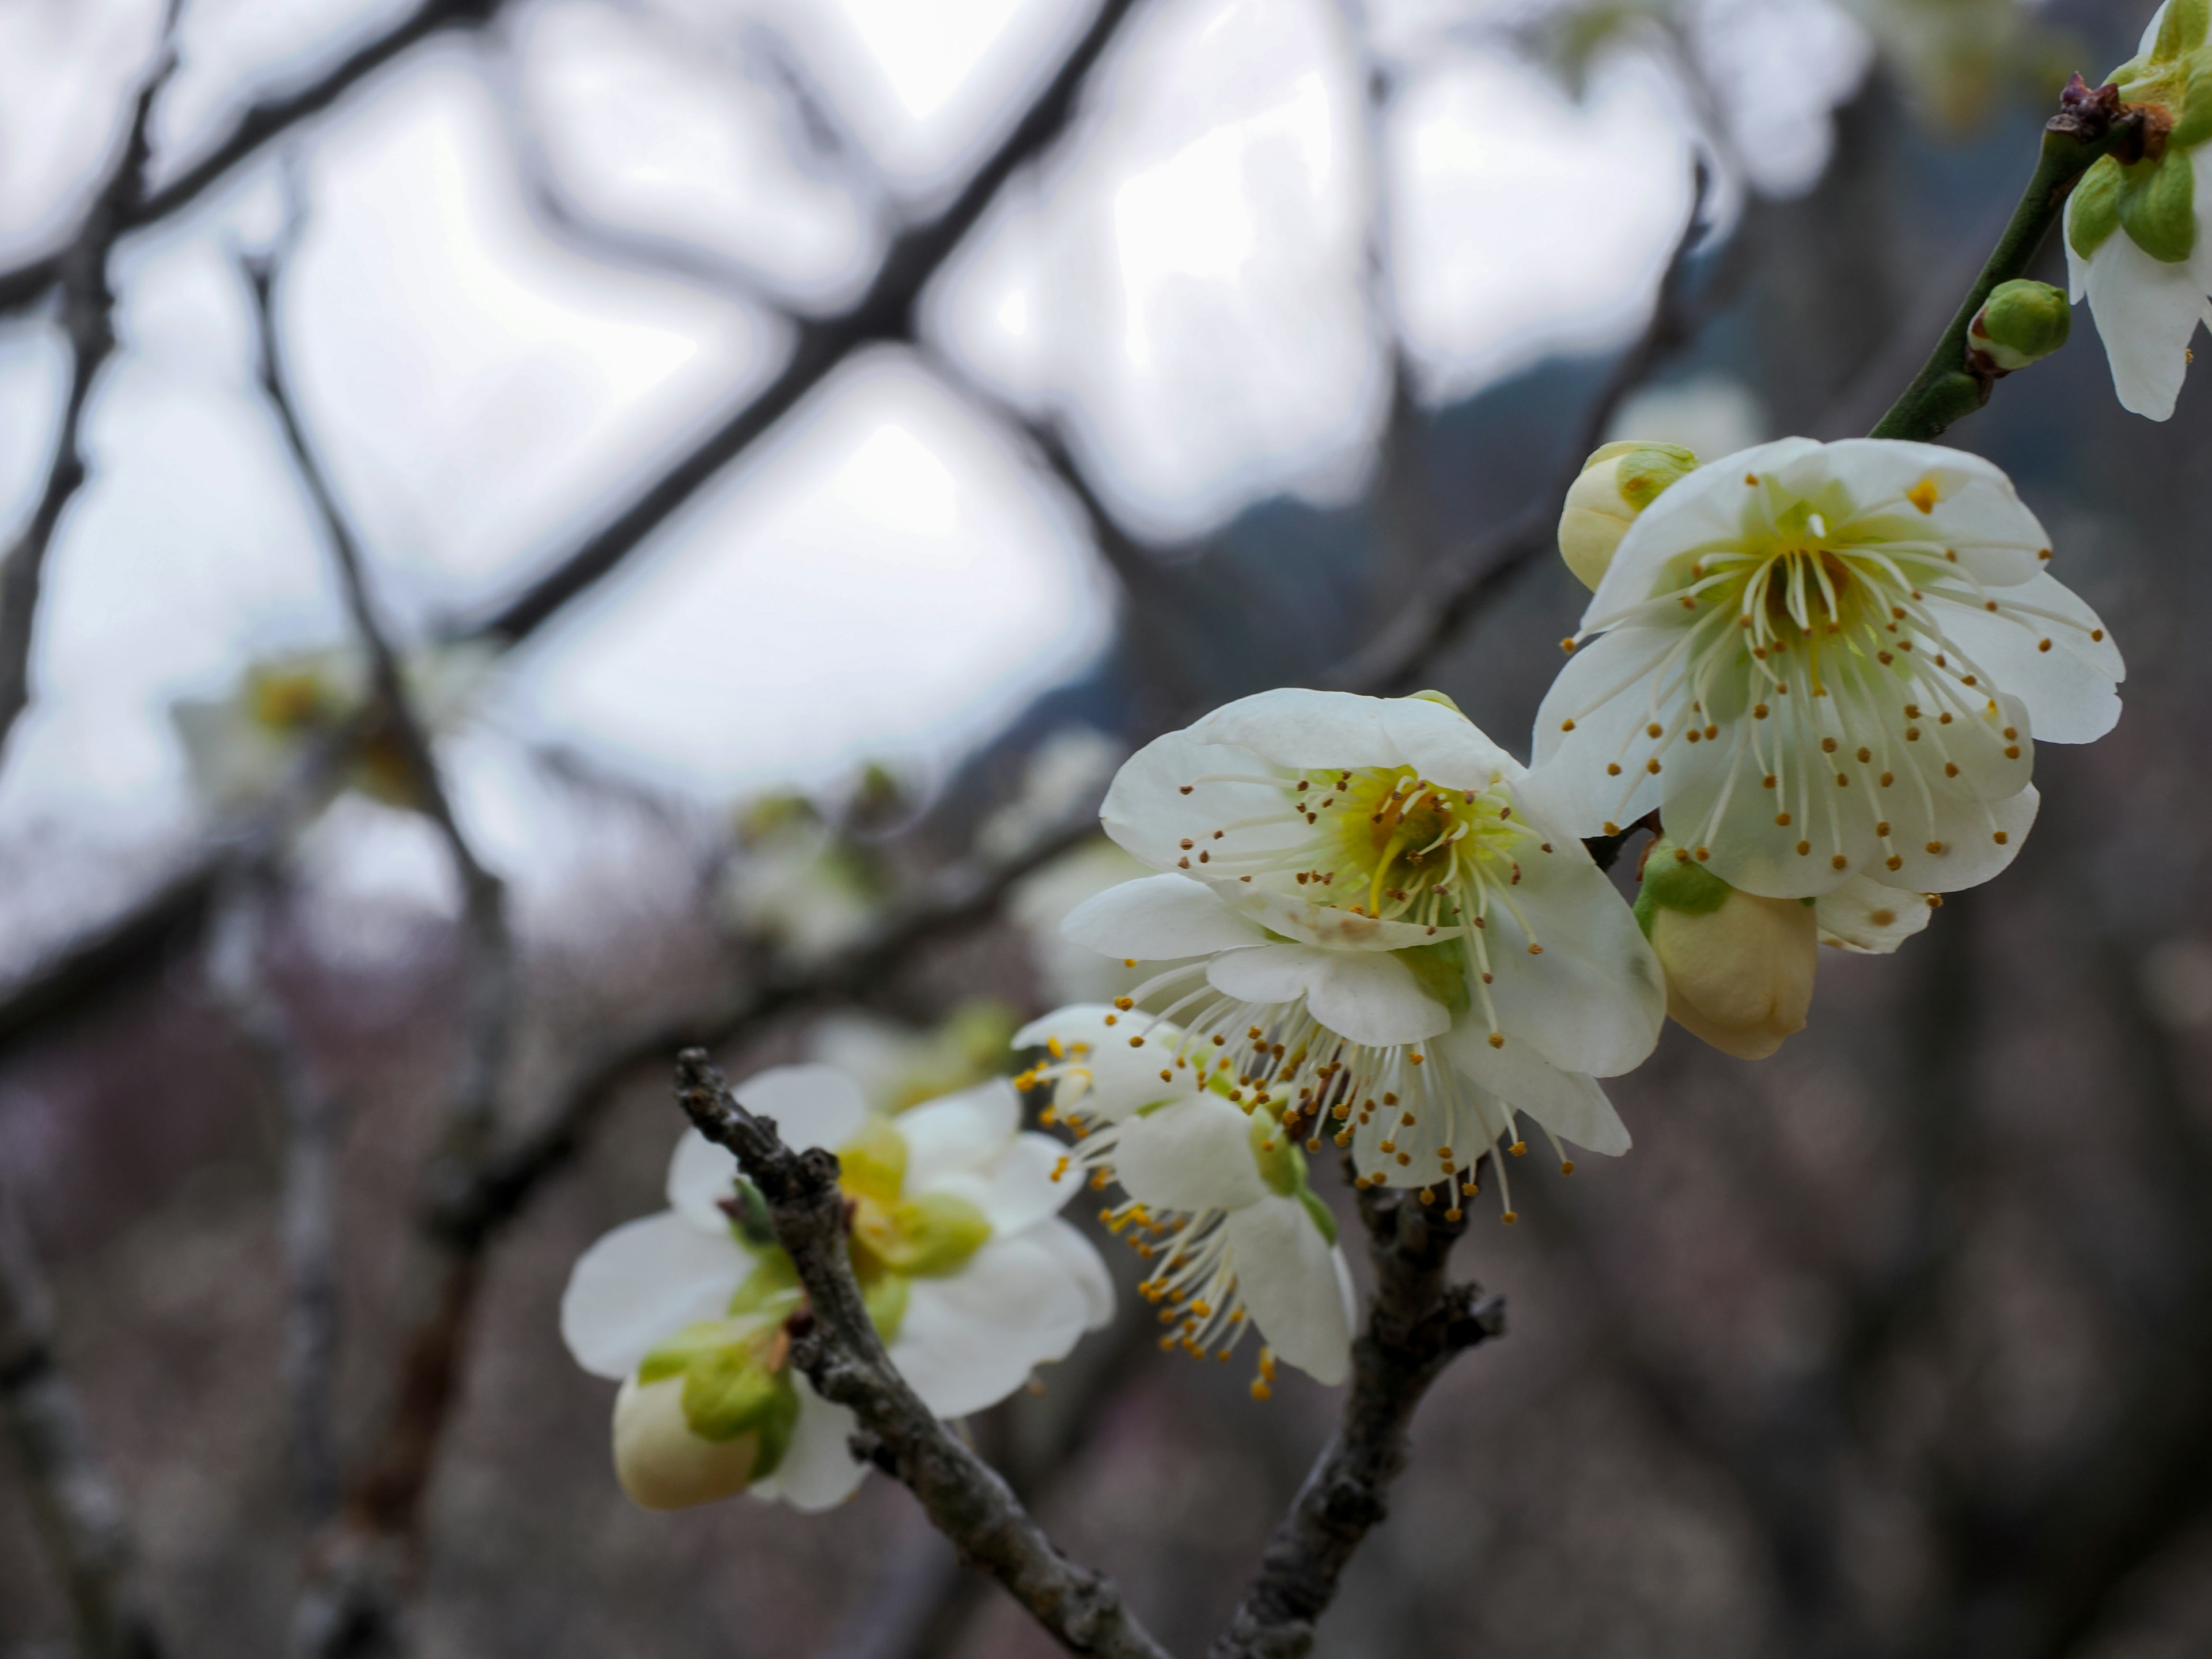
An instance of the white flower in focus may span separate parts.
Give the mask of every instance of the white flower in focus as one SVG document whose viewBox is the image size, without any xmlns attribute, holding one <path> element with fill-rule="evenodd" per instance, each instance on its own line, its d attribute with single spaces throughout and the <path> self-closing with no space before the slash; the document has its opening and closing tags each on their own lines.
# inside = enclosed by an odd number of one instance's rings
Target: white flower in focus
<svg viewBox="0 0 2212 1659">
<path fill-rule="evenodd" d="M 2094 612 L 2041 568 L 2051 554 L 2042 527 L 1994 465 L 1936 446 L 1861 439 L 1826 445 L 1791 438 L 1713 463 L 1673 487 L 1635 523 L 1590 605 L 1574 651 L 1539 711 L 1530 794 L 1571 834 L 1611 833 L 1660 808 L 1669 836 L 1732 886 L 1766 897 L 1813 896 L 1859 877 L 1907 891 L 1949 891 L 1987 880 L 2012 860 L 2033 819 L 2032 741 L 2088 742 L 2115 724 L 2123 661 Z"/>
<path fill-rule="evenodd" d="M 1327 1120 L 1355 1153 L 1364 1180 L 1412 1187 L 1450 1181 L 1498 1143 L 1523 1150 L 1515 1116 L 1524 1112 L 1556 1137 L 1608 1154 L 1626 1150 L 1629 1136 L 1592 1078 L 1630 1070 L 1650 1051 L 1663 1013 L 1658 969 L 1626 907 L 1579 843 L 1530 813 L 1519 794 L 1522 768 L 1443 702 L 1284 690 L 1240 701 L 1147 746 L 1119 773 L 1101 816 L 1115 841 L 1164 874 L 1110 889 L 1067 918 L 1067 937 L 1112 957 L 1185 962 L 1133 991 L 1125 1001 L 1158 1003 L 1167 1037 L 1153 1044 L 1151 1015 L 1131 1014 L 1126 1043 L 1152 1049 L 1155 1069 L 1195 1093 L 1199 1074 L 1219 1079 L 1230 1101 L 1280 1112 L 1291 1135 L 1314 1142 Z"/>
<path fill-rule="evenodd" d="M 933 1412 L 955 1418 L 996 1403 L 1111 1316 L 1112 1289 L 1096 1249 L 1056 1213 L 1075 1190 L 1059 1142 L 1019 1128 L 1018 1099 L 1002 1080 L 890 1117 L 872 1115 L 851 1080 L 824 1066 L 768 1070 L 737 1089 L 746 1108 L 774 1120 L 787 1146 L 836 1150 L 852 1212 L 853 1267 L 893 1362 Z M 592 1374 L 623 1381 L 614 1426 L 618 1473 L 633 1496 L 653 1508 L 707 1501 L 744 1489 L 815 1511 L 848 1497 L 865 1472 L 848 1449 L 852 1413 L 820 1398 L 789 1363 L 781 1323 L 802 1297 L 790 1260 L 766 1233 L 757 1196 L 739 1181 L 733 1158 L 693 1131 L 678 1145 L 666 1182 L 670 1209 L 615 1229 L 579 1259 L 562 1300 L 562 1334 L 576 1361 Z"/>
<path fill-rule="evenodd" d="M 2107 76 L 2128 105 L 2154 106 L 2166 126 L 2154 134 L 2143 158 L 2131 164 L 2105 155 L 2081 177 L 2067 204 L 2065 229 L 2071 297 L 2091 304 L 2121 404 L 2131 411 L 2160 422 L 2171 416 L 2187 371 L 2190 343 L 2200 322 L 2212 320 L 2212 239 L 2205 232 L 2212 214 L 2212 46 L 2207 43 L 2209 9 L 2203 0 L 2167 0 L 2147 27 L 2138 55 Z"/>
<path fill-rule="evenodd" d="M 237 687 L 222 699 L 179 699 L 169 710 L 197 794 L 214 810 L 228 814 L 265 803 L 286 785 L 313 743 L 329 738 L 362 713 L 371 695 L 368 662 L 357 647 L 286 654 L 250 665 Z M 480 693 L 494 664 L 493 653 L 480 646 L 423 647 L 402 661 L 401 676 L 413 710 L 426 732 L 434 738 L 456 727 Z M 416 805 L 416 783 L 404 753 L 392 734 L 372 725 L 360 732 L 343 764 L 334 768 L 325 799 L 351 787 L 387 805 L 410 809 Z"/>
<path fill-rule="evenodd" d="M 1224 1075 L 1187 1066 L 1163 1078 L 1153 1060 L 1182 1044 L 1185 1034 L 1166 1022 L 1149 1021 L 1144 1047 L 1132 1050 L 1116 1011 L 1093 1006 L 1064 1009 L 1032 1024 L 1016 1037 L 1018 1047 L 1045 1046 L 1048 1058 L 1018 1080 L 1024 1087 L 1054 1085 L 1054 1114 L 1077 1134 L 1080 1162 L 1096 1186 L 1117 1181 L 1127 1200 L 1102 1212 L 1101 1220 L 1155 1266 L 1142 1291 L 1171 1328 L 1161 1346 L 1227 1362 L 1249 1323 L 1263 1342 L 1255 1395 L 1267 1398 L 1277 1357 L 1332 1386 L 1348 1376 L 1355 1302 L 1334 1217 L 1308 1183 L 1304 1157 L 1273 1105 L 1237 1099 Z"/>
</svg>

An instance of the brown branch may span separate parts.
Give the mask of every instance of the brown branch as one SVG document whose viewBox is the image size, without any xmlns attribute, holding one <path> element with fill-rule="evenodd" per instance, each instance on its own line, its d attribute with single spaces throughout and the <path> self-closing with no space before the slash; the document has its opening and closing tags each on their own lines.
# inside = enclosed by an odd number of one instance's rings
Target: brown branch
<svg viewBox="0 0 2212 1659">
<path fill-rule="evenodd" d="M 289 1011 L 270 985 L 264 963 L 279 896 L 273 859 L 245 862 L 236 872 L 210 951 L 210 977 L 235 1031 L 252 1057 L 285 1126 L 279 1203 L 279 1231 L 289 1284 L 283 1356 L 299 1510 L 310 1527 L 326 1524 L 337 1509 L 342 1480 L 333 1406 L 339 1297 L 335 1258 L 333 1166 L 337 1116 L 335 1102 L 317 1073 Z"/>
<path fill-rule="evenodd" d="M 0 1180 L 0 1415 L 4 1415 L 38 1521 L 64 1577 L 78 1626 L 78 1650 L 84 1659 L 158 1659 L 163 1650 L 142 1584 L 121 1499 L 102 1468 L 80 1405 L 55 1360 L 51 1297 L 11 1189 Z"/>
<path fill-rule="evenodd" d="M 1517 517 L 1433 569 L 1421 591 L 1376 636 L 1329 673 L 1324 683 L 1337 689 L 1387 695 L 1413 690 L 1442 650 L 1553 544 L 1559 505 L 1627 396 L 1664 360 L 1693 339 L 1712 307 L 1693 302 L 1689 279 L 1699 247 L 1712 180 L 1702 159 L 1696 167 L 1692 207 L 1662 276 L 1650 318 L 1638 338 L 1616 360 L 1602 388 L 1590 404 L 1556 483 Z"/>
<path fill-rule="evenodd" d="M 1410 1421 L 1428 1387 L 1456 1355 L 1504 1330 L 1504 1299 L 1447 1281 L 1447 1258 L 1467 1225 L 1420 1204 L 1413 1194 L 1367 1187 L 1358 1194 L 1376 1282 L 1364 1330 L 1354 1345 L 1354 1376 L 1338 1430 L 1309 1474 L 1289 1514 L 1279 1524 L 1230 1628 L 1210 1649 L 1211 1659 L 1298 1659 L 1313 1648 L 1315 1623 L 1334 1598 L 1340 1575 L 1370 1530 L 1386 1518 L 1388 1488 L 1405 1466 Z"/>
<path fill-rule="evenodd" d="M 465 892 L 464 1042 L 447 1103 L 444 1136 L 428 1173 L 433 1195 L 465 1187 L 483 1164 L 494 1127 L 498 1093 L 511 1046 L 517 994 L 515 951 L 502 883 L 478 860 L 455 815 L 427 732 L 409 696 L 399 664 L 369 592 L 364 558 L 301 423 L 285 383 L 275 319 L 273 263 L 248 260 L 244 270 L 255 304 L 260 351 L 260 381 L 330 544 L 351 619 L 369 660 L 374 698 L 373 735 L 392 742 L 409 767 L 420 808 L 439 830 Z M 319 1542 L 295 1614 L 294 1650 L 313 1656 L 354 1654 L 381 1643 L 398 1616 L 401 1577 L 417 1542 L 422 1504 L 454 1402 L 481 1266 L 477 1252 L 455 1250 L 441 1230 L 425 1228 L 426 1260 L 417 1265 L 416 1316 L 401 1339 L 399 1373 L 392 1417 L 349 1486 L 342 1519 Z"/>
<path fill-rule="evenodd" d="M 796 1154 L 781 1142 L 772 1121 L 757 1118 L 738 1105 L 702 1050 L 690 1049 L 678 1057 L 678 1098 L 700 1132 L 732 1152 L 766 1201 L 778 1240 L 793 1260 L 809 1304 L 792 1322 L 793 1359 L 823 1396 L 855 1412 L 876 1462 L 909 1488 L 969 1564 L 991 1575 L 1068 1651 L 1109 1659 L 1169 1659 L 1129 1611 L 1112 1582 L 1062 1556 L 999 1474 L 922 1404 L 892 1364 L 876 1333 L 849 1266 L 845 1205 L 835 1156 L 821 1149 Z"/>
<path fill-rule="evenodd" d="M 367 41 L 315 79 L 289 94 L 256 101 L 209 154 L 157 190 L 135 193 L 104 225 L 100 204 L 127 173 L 134 176 L 141 168 L 118 166 L 96 195 L 95 203 L 65 246 L 0 273 L 0 315 L 20 311 L 68 277 L 71 264 L 95 247 L 103 254 L 120 236 L 167 219 L 182 211 L 274 141 L 332 106 L 341 97 L 411 47 L 450 27 L 480 26 L 496 8 L 500 0 L 428 0 L 392 29 Z M 143 109 L 133 127 L 143 126 Z"/>
<path fill-rule="evenodd" d="M 28 665 L 45 565 L 65 510 L 88 476 L 82 433 L 83 416 L 94 381 L 116 346 L 107 259 L 132 210 L 144 200 L 151 108 L 177 66 L 172 43 L 179 0 L 171 0 L 156 59 L 137 92 L 121 149 L 94 197 L 77 239 L 56 260 L 50 282 L 61 289 L 60 319 L 70 356 L 69 383 L 46 479 L 29 521 L 0 565 L 0 753 L 28 700 Z"/>
<path fill-rule="evenodd" d="M 830 315 L 799 322 L 790 355 L 770 383 L 659 475 L 613 518 L 557 561 L 522 593 L 466 631 L 470 635 L 513 641 L 525 638 L 617 568 L 699 490 L 775 426 L 857 348 L 872 342 L 909 339 L 914 334 L 913 308 L 923 288 L 981 217 L 1010 176 L 1046 150 L 1067 129 L 1087 79 L 1137 0 L 1101 0 L 1097 15 L 1050 81 L 947 207 L 895 236 L 866 291 L 848 307 Z"/>
</svg>

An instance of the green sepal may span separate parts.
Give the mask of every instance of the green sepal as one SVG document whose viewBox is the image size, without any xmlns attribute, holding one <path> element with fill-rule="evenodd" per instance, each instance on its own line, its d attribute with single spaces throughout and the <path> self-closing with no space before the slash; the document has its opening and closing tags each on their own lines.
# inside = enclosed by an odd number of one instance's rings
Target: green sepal
<svg viewBox="0 0 2212 1659">
<path fill-rule="evenodd" d="M 798 1399 L 786 1370 L 771 1368 L 763 1360 L 765 1331 L 758 1324 L 734 1326 L 727 1322 L 704 1322 L 689 1326 L 647 1354 L 638 1367 L 637 1381 L 644 1386 L 680 1376 L 684 1380 L 681 1401 L 688 1427 L 702 1439 L 720 1443 L 750 1431 L 760 1437 L 751 1479 L 769 1474 L 787 1447 L 798 1413 Z"/>
<path fill-rule="evenodd" d="M 2083 259 L 2092 258 L 2120 225 L 2120 199 L 2126 188 L 2126 174 L 2116 158 L 2107 155 L 2100 158 L 2084 174 L 2074 191 L 2066 219 L 2066 233 L 2071 250 Z"/>
<path fill-rule="evenodd" d="M 2131 240 L 2154 258 L 2166 264 L 2181 264 L 2192 254 L 2197 237 L 2192 162 L 2185 151 L 2172 148 L 2161 160 L 2140 163 L 2128 170 L 2127 187 L 2120 198 L 2119 218 Z"/>
<path fill-rule="evenodd" d="M 878 1337 L 886 1346 L 896 1340 L 912 1295 L 910 1280 L 903 1274 L 885 1270 L 873 1273 L 862 1285 L 864 1304 Z"/>
<path fill-rule="evenodd" d="M 1280 1196 L 1293 1196 L 1305 1183 L 1304 1156 L 1289 1135 L 1284 1133 L 1273 1111 L 1262 1106 L 1250 1111 L 1247 1133 L 1255 1167 L 1270 1189 Z"/>
<path fill-rule="evenodd" d="M 2176 117 L 2176 124 L 2167 136 L 2168 150 L 2191 149 L 2212 139 L 2212 52 L 2203 52 L 2191 58 L 2182 97 L 2182 106 Z"/>
<path fill-rule="evenodd" d="M 757 1253 L 755 1267 L 732 1294 L 725 1313 L 733 1318 L 769 1310 L 772 1304 L 796 1300 L 799 1289 L 799 1275 L 790 1256 L 780 1248 L 771 1247 Z"/>
<path fill-rule="evenodd" d="M 2209 27 L 2212 27 L 2212 0 L 2169 0 L 2161 15 L 2160 27 L 2148 56 L 2153 63 L 2166 63 L 2182 58 L 2204 44 Z"/>
<path fill-rule="evenodd" d="M 1633 910 L 1640 928 L 1649 938 L 1657 909 L 1667 908 L 1690 915 L 1708 914 L 1717 909 L 1735 890 L 1693 860 L 1676 858 L 1679 848 L 1664 839 L 1654 843 L 1646 860 L 1644 876 Z"/>
<path fill-rule="evenodd" d="M 1333 1246 L 1337 1243 L 1338 1233 L 1336 1218 L 1326 1203 L 1308 1186 L 1303 1186 L 1296 1194 L 1317 1230 L 1329 1244 Z"/>
<path fill-rule="evenodd" d="M 992 1236 L 992 1224 L 979 1207 L 965 1200 L 946 1194 L 930 1194 L 882 1208 L 864 1205 L 854 1220 L 854 1238 L 890 1272 L 911 1277 L 938 1277 L 957 1273 Z"/>
<path fill-rule="evenodd" d="M 775 1246 L 775 1237 L 766 1201 L 755 1185 L 741 1174 L 733 1177 L 733 1194 L 724 1207 L 729 1215 L 733 1233 L 744 1243 L 757 1249 Z"/>
</svg>

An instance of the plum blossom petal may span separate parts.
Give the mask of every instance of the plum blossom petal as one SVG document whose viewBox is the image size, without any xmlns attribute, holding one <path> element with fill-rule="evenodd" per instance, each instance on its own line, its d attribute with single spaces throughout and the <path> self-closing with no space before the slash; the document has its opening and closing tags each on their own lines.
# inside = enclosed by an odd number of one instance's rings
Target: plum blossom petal
<svg viewBox="0 0 2212 1659">
<path fill-rule="evenodd" d="M 993 1405 L 1022 1386 L 1036 1365 L 1065 1358 L 1092 1321 L 1094 1288 L 1066 1272 L 1064 1249 L 1024 1235 L 990 1240 L 955 1275 L 915 1279 L 890 1356 L 924 1402 L 941 1417 L 959 1417 Z"/>
<path fill-rule="evenodd" d="M 819 1513 L 836 1507 L 852 1496 L 866 1476 L 866 1466 L 854 1460 L 848 1445 L 859 1421 L 849 1409 L 822 1399 L 804 1375 L 794 1372 L 791 1378 L 800 1404 L 796 1425 L 782 1460 L 771 1474 L 754 1482 L 749 1489 L 757 1498 L 781 1500 L 803 1513 Z"/>
<path fill-rule="evenodd" d="M 1250 1144 L 1251 1118 L 1224 1097 L 1209 1092 L 1193 1096 L 1124 1125 L 1113 1152 L 1115 1176 L 1133 1199 L 1156 1209 L 1188 1211 L 1234 1209 L 1261 1201 L 1270 1191 L 1256 1166 Z"/>
<path fill-rule="evenodd" d="M 1252 1002 L 1292 1002 L 1303 997 L 1315 1020 L 1353 1042 L 1370 1045 L 1402 1044 L 1436 1035 L 1450 1027 L 1450 1012 L 1425 992 L 1412 970 L 1391 955 L 1366 951 L 1332 951 L 1308 945 L 1284 944 L 1218 955 L 1207 967 L 1208 981 L 1227 995 Z"/>
<path fill-rule="evenodd" d="M 1341 1252 L 1320 1233 L 1303 1202 L 1272 1194 L 1259 1202 L 1231 1212 L 1223 1224 L 1243 1300 L 1258 1329 L 1279 1358 L 1331 1387 L 1347 1379 L 1351 1369 L 1350 1341 L 1357 1310 L 1352 1284 Z"/>
<path fill-rule="evenodd" d="M 580 1367 L 595 1376 L 618 1379 L 629 1374 L 654 1346 L 689 1324 L 721 1317 L 732 1294 L 754 1268 L 754 1258 L 724 1230 L 719 1236 L 706 1231 L 672 1210 L 629 1222 L 603 1236 L 575 1262 L 561 1303 L 562 1336 Z"/>
<path fill-rule="evenodd" d="M 1266 933 L 1258 924 L 1237 914 L 1224 898 L 1202 882 L 1177 874 L 1162 874 L 1125 882 L 1089 899 L 1072 911 L 1061 924 L 1062 937 L 1109 956 L 1166 961 L 1265 943 Z"/>
<path fill-rule="evenodd" d="M 1821 897 L 1815 904 L 1815 918 L 1820 943 L 1859 954 L 1891 954 L 1910 938 L 1928 927 L 1934 910 L 1925 898 L 1858 879 Z"/>
</svg>

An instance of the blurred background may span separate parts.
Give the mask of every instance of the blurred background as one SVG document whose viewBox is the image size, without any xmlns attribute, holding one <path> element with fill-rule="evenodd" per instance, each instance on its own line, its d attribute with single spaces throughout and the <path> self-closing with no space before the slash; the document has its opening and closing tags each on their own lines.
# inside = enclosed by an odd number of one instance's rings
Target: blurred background
<svg viewBox="0 0 2212 1659">
<path fill-rule="evenodd" d="M 1632 434 L 1720 453 L 1776 434 L 1863 433 L 1916 370 L 2008 214 L 2063 77 L 2130 56 L 2152 0 L 1 0 L 0 9 L 0 720 L 12 720 L 0 773 L 0 1386 L 32 1456 L 0 1456 L 0 1655 L 1042 1656 L 1048 1646 L 882 1480 L 821 1520 L 743 1501 L 669 1516 L 629 1508 L 607 1466 L 609 1389 L 568 1362 L 554 1318 L 568 1264 L 600 1231 L 659 1205 L 673 1048 L 708 1040 L 734 1073 L 810 1054 L 850 1066 L 890 1105 L 1002 1068 L 1016 1018 L 1115 985 L 1053 933 L 1059 915 L 1130 866 L 1080 830 L 1123 754 L 1222 699 L 1283 683 L 1441 690 L 1516 749 L 1584 598 L 1547 544 L 1563 484 L 1597 440 Z M 2011 381 L 1952 440 L 2006 466 L 2130 658 L 2125 720 L 2092 750 L 2042 750 L 2043 818 L 2014 867 L 1891 958 L 1826 958 L 1811 1029 L 1754 1066 L 1669 1031 L 1647 1067 L 1613 1087 L 1637 1151 L 1527 1182 L 1517 1228 L 1480 1217 L 1458 1266 L 1508 1299 L 1510 1334 L 1462 1358 L 1421 1409 L 1412 1464 L 1322 1632 L 1329 1655 L 2183 1657 L 2212 1651 L 2212 900 L 2203 844 L 2212 413 L 2200 376 L 2164 426 L 2120 411 L 2086 310 L 2071 349 Z M 1259 1406 L 1239 1370 L 1162 1357 L 1133 1314 L 972 1429 L 1067 1549 L 1111 1574 L 1176 1651 L 1203 1650 L 1332 1423 L 1335 1397 L 1295 1378 Z M 58 1553 L 37 1458 L 59 1443 L 106 1473 Z M 351 569 L 402 671 L 421 730 L 376 699 Z"/>
</svg>

